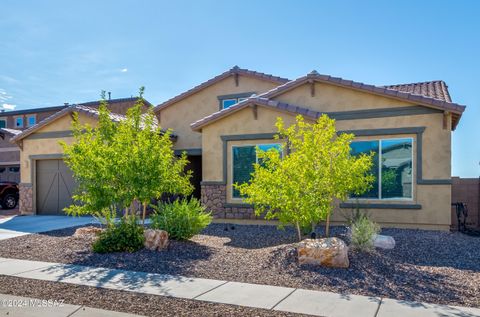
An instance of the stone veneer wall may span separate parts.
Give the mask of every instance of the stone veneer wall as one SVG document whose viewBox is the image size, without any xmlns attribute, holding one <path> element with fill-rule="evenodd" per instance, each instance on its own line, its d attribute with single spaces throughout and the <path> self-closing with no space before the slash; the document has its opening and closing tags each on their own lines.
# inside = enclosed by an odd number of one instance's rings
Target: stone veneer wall
<svg viewBox="0 0 480 317">
<path fill-rule="evenodd" d="M 251 207 L 236 206 L 235 204 L 228 204 L 226 201 L 226 184 L 201 183 L 201 202 L 208 210 L 212 212 L 213 217 L 217 219 L 221 218 L 226 219 L 262 219 L 262 217 L 255 216 L 253 208 Z"/>
<path fill-rule="evenodd" d="M 28 183 L 20 183 L 19 186 L 19 212 L 22 214 L 33 214 L 33 189 L 32 184 Z"/>
</svg>

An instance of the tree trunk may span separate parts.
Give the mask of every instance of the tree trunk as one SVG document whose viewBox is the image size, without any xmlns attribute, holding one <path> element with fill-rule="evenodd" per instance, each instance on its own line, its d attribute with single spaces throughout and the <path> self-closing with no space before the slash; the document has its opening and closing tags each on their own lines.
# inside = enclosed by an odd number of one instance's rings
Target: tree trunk
<svg viewBox="0 0 480 317">
<path fill-rule="evenodd" d="M 327 238 L 329 237 L 329 233 L 330 219 L 330 213 L 327 214 L 325 229 L 325 233 Z"/>
<path fill-rule="evenodd" d="M 300 228 L 300 225 L 298 221 L 296 222 L 296 226 L 298 238 L 299 242 L 300 241 L 302 240 L 302 236 Z"/>
<path fill-rule="evenodd" d="M 143 204 L 143 209 L 142 220 L 142 224 L 145 225 L 146 210 L 147 204 L 145 201 Z"/>
<path fill-rule="evenodd" d="M 128 217 L 128 212 L 129 214 L 128 209 L 128 207 L 125 207 L 125 209 L 124 218 L 127 219 Z"/>
</svg>

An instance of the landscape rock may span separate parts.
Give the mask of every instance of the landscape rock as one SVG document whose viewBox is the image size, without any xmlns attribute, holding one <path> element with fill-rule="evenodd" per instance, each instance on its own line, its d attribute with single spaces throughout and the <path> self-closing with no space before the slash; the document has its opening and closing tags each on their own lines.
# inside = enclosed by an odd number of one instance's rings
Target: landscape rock
<svg viewBox="0 0 480 317">
<path fill-rule="evenodd" d="M 165 230 L 161 230 L 148 229 L 144 231 L 144 235 L 145 239 L 144 245 L 147 249 L 152 250 L 161 250 L 167 247 L 169 242 L 168 238 L 168 234 Z"/>
<path fill-rule="evenodd" d="M 96 236 L 102 232 L 102 229 L 98 227 L 90 226 L 86 226 L 88 227 L 83 227 L 76 229 L 75 234 L 74 232 L 74 237 L 75 237 Z"/>
<path fill-rule="evenodd" d="M 375 247 L 383 249 L 393 249 L 395 246 L 395 241 L 393 237 L 392 236 L 382 235 L 375 235 L 373 239 L 373 243 Z"/>
<path fill-rule="evenodd" d="M 315 264 L 327 267 L 338 268 L 349 268 L 348 247 L 343 240 L 335 237 L 331 238 L 313 239 L 306 239 L 300 242 L 297 248 L 299 264 Z"/>
</svg>

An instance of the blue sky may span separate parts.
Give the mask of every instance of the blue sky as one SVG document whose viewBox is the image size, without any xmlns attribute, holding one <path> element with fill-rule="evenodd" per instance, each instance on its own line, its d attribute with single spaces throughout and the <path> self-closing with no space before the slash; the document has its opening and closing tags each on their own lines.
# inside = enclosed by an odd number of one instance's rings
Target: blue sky
<svg viewBox="0 0 480 317">
<path fill-rule="evenodd" d="M 377 85 L 414 82 L 441 79 L 446 81 L 455 102 L 467 105 L 467 109 L 453 137 L 452 174 L 464 177 L 478 177 L 480 169 L 480 95 L 479 91 L 480 57 L 480 1 L 254 1 L 47 1 L 3 0 L 0 6 L 0 104 L 16 105 L 16 109 L 22 109 L 96 100 L 101 90 L 112 91 L 112 99 L 135 95 L 139 86 L 146 86 L 146 99 L 157 104 L 236 65 L 289 78 L 296 78 L 314 69 L 322 73 Z"/>
</svg>

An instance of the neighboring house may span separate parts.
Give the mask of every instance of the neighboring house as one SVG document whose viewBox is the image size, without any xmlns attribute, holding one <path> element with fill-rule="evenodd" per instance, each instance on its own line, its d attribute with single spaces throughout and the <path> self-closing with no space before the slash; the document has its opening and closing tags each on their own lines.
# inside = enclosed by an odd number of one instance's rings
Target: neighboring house
<svg viewBox="0 0 480 317">
<path fill-rule="evenodd" d="M 251 206 L 244 204 L 232 187 L 232 183 L 246 181 L 256 159 L 255 146 L 265 149 L 279 146 L 274 139 L 276 118 L 282 117 L 287 125 L 293 122 L 299 113 L 312 123 L 324 112 L 337 120 L 337 130 L 354 133 L 356 137 L 351 150 L 356 153 L 376 151 L 375 173 L 378 180 L 368 193 L 337 205 L 333 221 L 340 221 L 355 205 L 358 198 L 360 208 L 366 208 L 376 221 L 386 226 L 392 226 L 448 230 L 450 226 L 451 180 L 451 133 L 457 125 L 465 107 L 452 102 L 446 84 L 441 81 L 379 87 L 319 74 L 314 72 L 294 80 L 264 74 L 234 67 L 228 71 L 205 82 L 157 106 L 155 111 L 162 127 L 173 129 L 176 135 L 175 149 L 177 153 L 187 152 L 195 176 L 193 180 L 197 195 L 216 218 L 257 219 Z M 37 202 L 46 199 L 40 188 L 48 164 L 52 164 L 56 174 L 65 174 L 61 150 L 54 135 L 68 134 L 71 117 L 65 115 L 48 120 L 37 128 L 13 138 L 24 146 L 21 154 L 22 176 L 20 210 L 24 213 L 43 213 Z M 93 116 L 81 115 L 83 121 L 96 120 Z M 48 132 L 51 138 L 42 138 Z"/>
<path fill-rule="evenodd" d="M 71 128 L 73 112 L 78 112 L 80 121 L 84 123 L 97 124 L 99 100 L 75 105 L 62 106 L 61 110 L 54 112 L 36 124 L 11 137 L 10 142 L 20 151 L 18 160 L 20 164 L 20 201 L 19 208 L 22 213 L 54 214 L 61 213 L 64 207 L 70 205 L 72 201 L 71 196 L 76 185 L 71 172 L 64 163 L 62 159 L 62 151 L 59 141 L 64 140 L 68 142 L 73 139 Z M 123 120 L 128 109 L 136 103 L 137 97 L 114 99 L 108 100 L 108 107 L 111 112 L 112 120 L 117 121 Z M 146 100 L 144 110 L 153 106 Z"/>
<path fill-rule="evenodd" d="M 56 107 L 47 107 L 34 109 L 0 112 L 0 181 L 9 181 L 20 182 L 20 160 L 19 162 L 20 153 L 19 149 L 16 145 L 9 142 L 10 138 L 18 134 L 22 131 L 32 126 L 56 112 L 64 108 L 66 106 L 60 106 Z"/>
</svg>

